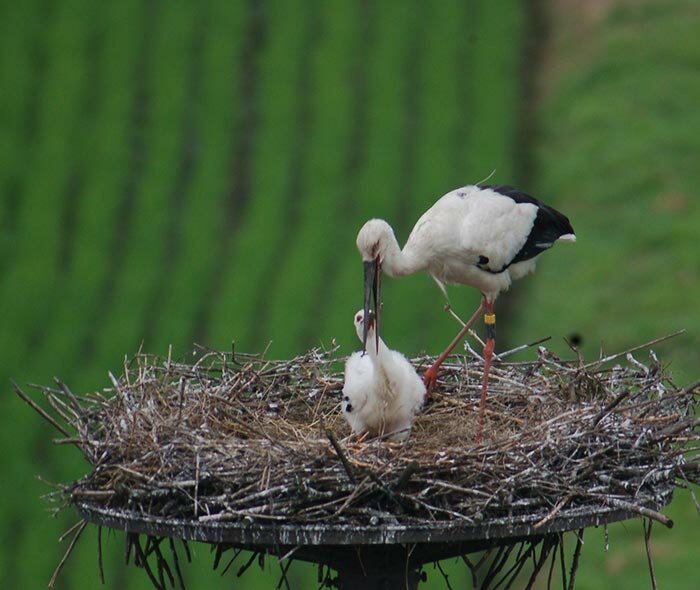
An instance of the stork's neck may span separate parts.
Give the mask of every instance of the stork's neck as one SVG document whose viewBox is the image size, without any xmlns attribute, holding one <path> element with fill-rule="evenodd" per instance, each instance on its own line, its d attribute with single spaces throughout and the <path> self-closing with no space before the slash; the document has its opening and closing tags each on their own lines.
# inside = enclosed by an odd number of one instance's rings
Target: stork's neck
<svg viewBox="0 0 700 590">
<path fill-rule="evenodd" d="M 382 270 L 391 276 L 399 276 L 410 275 L 425 269 L 425 263 L 423 259 L 415 255 L 415 250 L 406 247 L 402 250 L 394 234 L 390 227 L 390 231 L 384 236 L 384 243 L 382 263 Z"/>
<path fill-rule="evenodd" d="M 367 349 L 367 353 L 375 369 L 377 377 L 381 380 L 381 386 L 377 388 L 376 393 L 378 397 L 386 403 L 390 402 L 396 395 L 395 387 L 392 386 L 392 381 L 391 377 L 392 369 L 392 359 L 390 355 L 391 352 L 380 337 L 379 342 L 379 348 L 377 349 L 375 341 L 374 334 L 372 334 L 371 341 L 368 337 Z"/>
<path fill-rule="evenodd" d="M 379 338 L 379 345 L 377 349 L 374 331 L 367 337 L 366 351 L 371 360 L 375 364 L 381 364 L 380 359 L 386 357 L 389 350 L 381 338 Z"/>
</svg>

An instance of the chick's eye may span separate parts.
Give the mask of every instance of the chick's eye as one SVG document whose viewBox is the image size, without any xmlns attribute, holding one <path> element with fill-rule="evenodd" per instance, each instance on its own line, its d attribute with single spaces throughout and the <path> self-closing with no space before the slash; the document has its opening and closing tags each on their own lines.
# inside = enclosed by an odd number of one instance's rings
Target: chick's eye
<svg viewBox="0 0 700 590">
<path fill-rule="evenodd" d="M 363 319 L 362 315 L 360 314 L 358 314 L 355 321 L 357 322 L 361 322 Z"/>
</svg>

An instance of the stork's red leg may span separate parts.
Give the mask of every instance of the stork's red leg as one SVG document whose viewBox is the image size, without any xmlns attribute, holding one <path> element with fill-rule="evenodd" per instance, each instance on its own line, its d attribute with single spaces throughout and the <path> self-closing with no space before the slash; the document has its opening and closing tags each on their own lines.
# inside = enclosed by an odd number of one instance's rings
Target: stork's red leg
<svg viewBox="0 0 700 590">
<path fill-rule="evenodd" d="M 476 442 L 480 444 L 482 434 L 489 376 L 493 354 L 495 346 L 495 323 L 496 319 L 493 310 L 493 303 L 491 302 L 486 305 L 485 321 L 487 330 L 487 336 L 483 352 L 484 360 L 484 365 L 480 404 L 479 407 L 479 420 L 476 438 Z"/>
<path fill-rule="evenodd" d="M 447 348 L 443 351 L 430 368 L 425 371 L 423 380 L 426 387 L 426 399 L 430 397 L 430 393 L 436 382 L 439 368 L 452 351 L 457 345 L 463 339 L 467 332 L 476 321 L 487 309 L 486 299 L 482 299 L 481 303 L 475 312 L 452 341 Z"/>
</svg>

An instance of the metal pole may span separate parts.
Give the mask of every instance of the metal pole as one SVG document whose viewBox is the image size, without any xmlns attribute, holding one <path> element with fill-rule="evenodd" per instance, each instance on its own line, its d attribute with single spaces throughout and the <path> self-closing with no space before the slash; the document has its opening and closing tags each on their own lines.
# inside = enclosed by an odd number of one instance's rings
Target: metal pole
<svg viewBox="0 0 700 590">
<path fill-rule="evenodd" d="M 392 568 L 382 572 L 376 571 L 364 573 L 350 568 L 338 570 L 338 577 L 336 581 L 337 589 L 343 590 L 417 590 L 420 577 L 417 570 L 413 570 L 405 571 L 400 563 L 398 568 Z"/>
<path fill-rule="evenodd" d="M 331 566 L 338 574 L 335 584 L 339 590 L 417 590 L 421 578 L 420 573 L 420 565 L 415 563 L 404 549 L 397 551 L 397 547 L 376 545 L 358 548 L 357 552 L 350 555 L 346 553 L 342 558 L 334 561 Z"/>
</svg>

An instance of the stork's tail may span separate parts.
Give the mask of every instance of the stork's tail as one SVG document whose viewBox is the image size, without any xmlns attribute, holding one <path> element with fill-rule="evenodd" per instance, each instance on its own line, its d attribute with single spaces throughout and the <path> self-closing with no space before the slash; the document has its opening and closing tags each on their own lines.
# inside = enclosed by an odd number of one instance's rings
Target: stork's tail
<svg viewBox="0 0 700 590">
<path fill-rule="evenodd" d="M 576 238 L 575 234 L 571 233 L 569 233 L 559 236 L 558 241 L 576 242 Z"/>
</svg>

